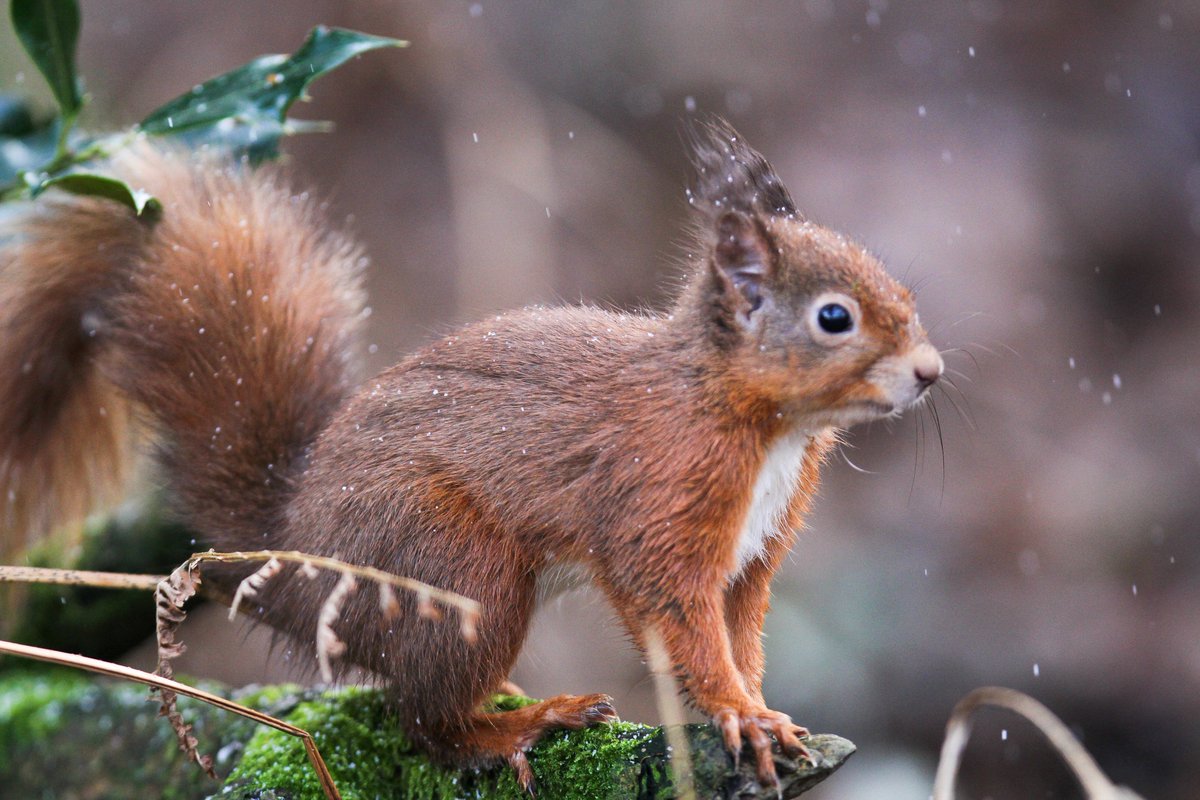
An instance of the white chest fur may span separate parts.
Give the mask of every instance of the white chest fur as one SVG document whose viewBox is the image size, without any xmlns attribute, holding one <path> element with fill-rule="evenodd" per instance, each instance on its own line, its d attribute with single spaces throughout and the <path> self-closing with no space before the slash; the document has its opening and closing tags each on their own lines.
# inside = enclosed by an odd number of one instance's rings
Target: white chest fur
<svg viewBox="0 0 1200 800">
<path fill-rule="evenodd" d="M 747 564 L 764 554 L 767 540 L 779 534 L 790 501 L 797 487 L 807 447 L 811 439 L 808 431 L 797 429 L 784 434 L 772 443 L 754 483 L 751 504 L 744 520 L 735 546 L 736 564 L 732 578 L 741 573 Z"/>
</svg>

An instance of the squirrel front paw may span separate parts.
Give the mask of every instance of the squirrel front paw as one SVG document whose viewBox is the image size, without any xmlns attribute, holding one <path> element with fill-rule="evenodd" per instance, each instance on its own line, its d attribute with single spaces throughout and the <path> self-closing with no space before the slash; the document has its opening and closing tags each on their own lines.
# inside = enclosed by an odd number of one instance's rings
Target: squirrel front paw
<svg viewBox="0 0 1200 800">
<path fill-rule="evenodd" d="M 783 752 L 791 758 L 801 757 L 811 762 L 813 758 L 799 738 L 810 734 L 807 729 L 793 723 L 788 715 L 764 708 L 748 708 L 740 711 L 732 708 L 724 708 L 714 715 L 714 723 L 721 730 L 726 747 L 733 756 L 736 765 L 739 761 L 744 739 L 748 740 L 755 754 L 757 778 L 763 786 L 774 786 L 778 790 L 780 785 L 772 754 L 771 735 L 778 742 Z"/>
</svg>

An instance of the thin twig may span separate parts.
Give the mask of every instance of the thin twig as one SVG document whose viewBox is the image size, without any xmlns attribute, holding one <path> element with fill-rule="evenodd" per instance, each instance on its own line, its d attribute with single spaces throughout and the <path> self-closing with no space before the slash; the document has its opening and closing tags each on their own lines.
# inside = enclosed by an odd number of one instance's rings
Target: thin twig
<svg viewBox="0 0 1200 800">
<path fill-rule="evenodd" d="M 1116 786 L 1107 778 L 1067 726 L 1043 704 L 1019 691 L 1000 687 L 982 687 L 971 692 L 956 705 L 947 724 L 947 730 L 941 752 L 933 790 L 933 800 L 953 800 L 955 783 L 961 756 L 970 735 L 970 717 L 974 711 L 983 706 L 991 706 L 1010 710 L 1026 718 L 1038 728 L 1075 774 L 1088 800 L 1141 800 L 1140 796 L 1128 788 Z"/>
<path fill-rule="evenodd" d="M 139 683 L 164 691 L 185 695 L 276 729 L 301 739 L 327 800 L 341 800 L 341 796 L 311 734 L 304 730 L 257 710 L 218 695 L 143 671 L 89 657 L 0 640 L 0 653 L 12 655 L 81 669 L 112 677 Z"/>
<path fill-rule="evenodd" d="M 645 630 L 644 637 L 647 657 L 654 681 L 656 701 L 669 748 L 668 759 L 673 774 L 677 797 L 681 800 L 696 800 L 692 770 L 690 747 L 685 727 L 685 713 L 672 672 L 670 659 L 660 635 L 655 627 L 650 626 Z"/>
<path fill-rule="evenodd" d="M 160 575 L 129 574 L 67 569 L 58 569 L 0 565 L 0 583 L 11 582 L 90 586 L 102 588 L 147 590 L 153 591 L 164 576 Z"/>
</svg>

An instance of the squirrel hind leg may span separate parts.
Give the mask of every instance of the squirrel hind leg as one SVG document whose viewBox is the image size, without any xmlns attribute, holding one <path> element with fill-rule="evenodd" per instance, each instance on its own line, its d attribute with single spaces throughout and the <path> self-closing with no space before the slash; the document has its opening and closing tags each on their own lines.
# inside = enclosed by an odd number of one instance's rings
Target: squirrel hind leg
<svg viewBox="0 0 1200 800">
<path fill-rule="evenodd" d="M 461 730 L 442 739 L 447 747 L 463 755 L 465 761 L 484 762 L 506 761 L 514 771 L 519 785 L 532 795 L 535 791 L 534 776 L 525 753 L 549 731 L 560 729 L 576 730 L 618 720 L 611 696 L 603 694 L 561 695 L 513 710 L 494 712 L 479 711 L 472 715 Z"/>
</svg>

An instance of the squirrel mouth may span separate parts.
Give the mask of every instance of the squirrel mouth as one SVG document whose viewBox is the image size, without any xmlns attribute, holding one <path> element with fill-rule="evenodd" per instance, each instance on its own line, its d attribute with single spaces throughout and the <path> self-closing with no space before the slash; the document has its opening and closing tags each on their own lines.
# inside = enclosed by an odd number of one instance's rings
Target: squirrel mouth
<svg viewBox="0 0 1200 800">
<path fill-rule="evenodd" d="M 847 428 L 851 426 L 897 415 L 901 410 L 895 403 L 873 400 L 859 400 L 844 404 L 839 408 L 830 412 L 828 416 L 829 423 L 837 427 Z"/>
</svg>

